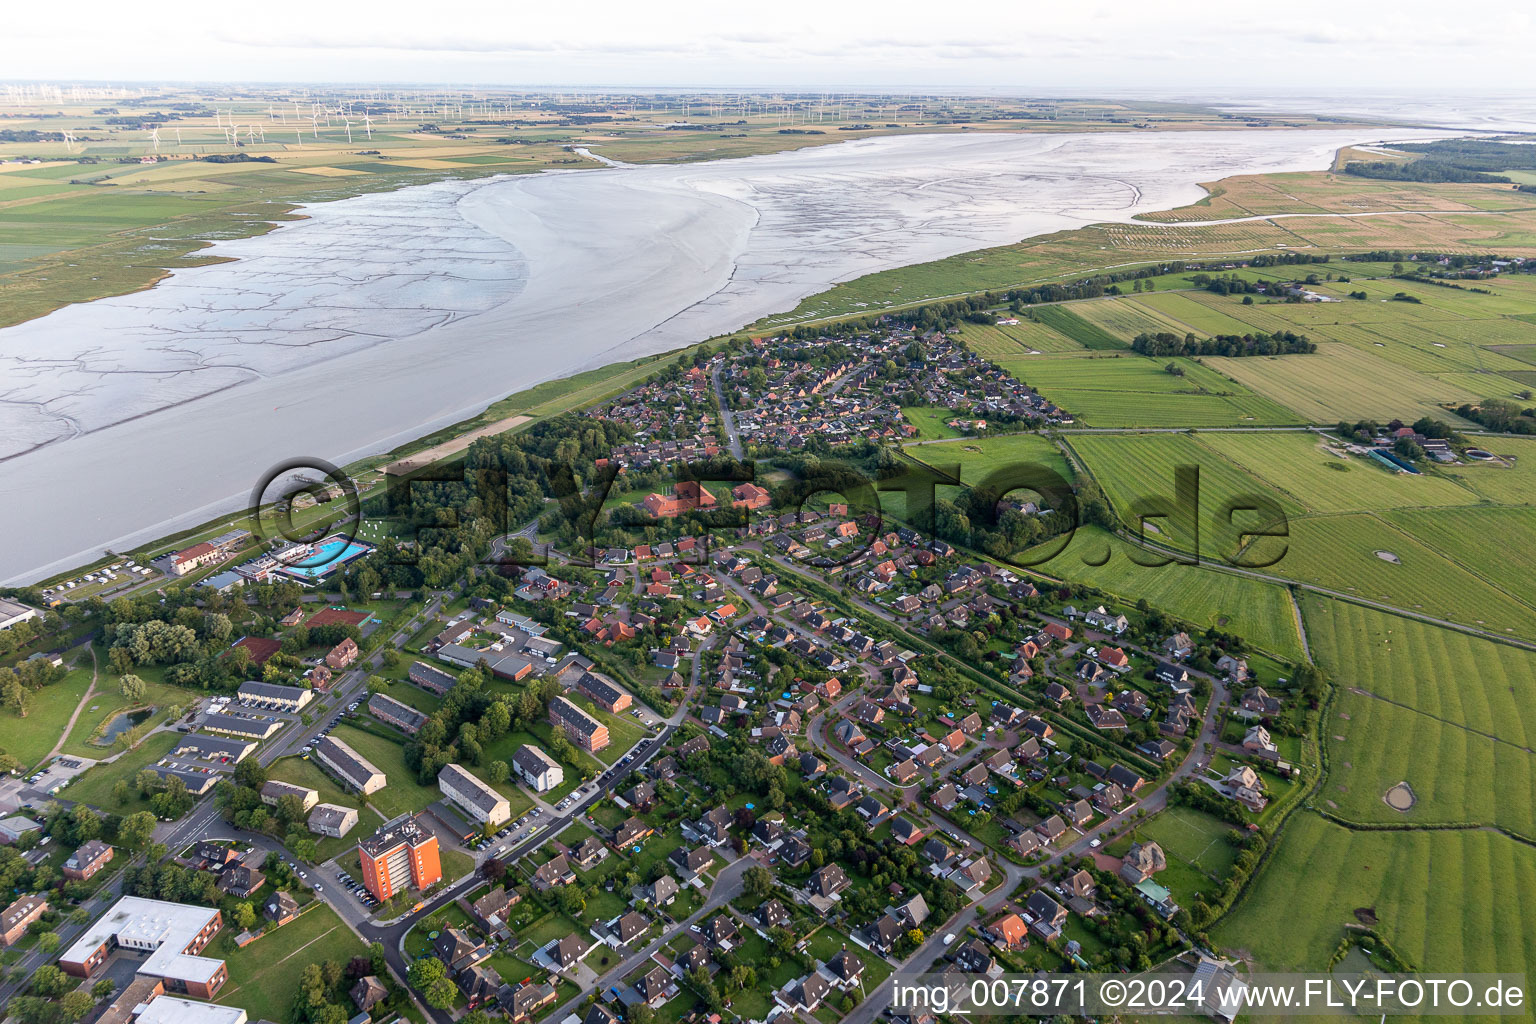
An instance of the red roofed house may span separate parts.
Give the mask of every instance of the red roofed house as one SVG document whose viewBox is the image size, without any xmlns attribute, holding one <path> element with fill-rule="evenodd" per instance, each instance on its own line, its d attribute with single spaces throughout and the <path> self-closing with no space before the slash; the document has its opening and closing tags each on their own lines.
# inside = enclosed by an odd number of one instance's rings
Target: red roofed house
<svg viewBox="0 0 1536 1024">
<path fill-rule="evenodd" d="M 733 506 L 746 508 L 750 510 L 760 509 L 766 507 L 770 504 L 770 495 L 767 490 L 753 483 L 743 483 L 732 489 Z"/>
<path fill-rule="evenodd" d="M 1043 632 L 1056 639 L 1065 641 L 1071 639 L 1072 635 L 1072 629 L 1064 624 L 1052 622 L 1045 625 Z"/>
<path fill-rule="evenodd" d="M 1100 649 L 1099 656 L 1100 661 L 1111 668 L 1117 669 L 1127 667 L 1129 663 L 1129 659 L 1123 649 L 1112 647 L 1105 647 Z"/>
<path fill-rule="evenodd" d="M 642 504 L 654 517 L 670 518 L 692 510 L 714 507 L 717 503 L 714 495 L 695 481 L 681 481 L 676 485 L 672 497 L 654 493 L 648 495 Z"/>
</svg>

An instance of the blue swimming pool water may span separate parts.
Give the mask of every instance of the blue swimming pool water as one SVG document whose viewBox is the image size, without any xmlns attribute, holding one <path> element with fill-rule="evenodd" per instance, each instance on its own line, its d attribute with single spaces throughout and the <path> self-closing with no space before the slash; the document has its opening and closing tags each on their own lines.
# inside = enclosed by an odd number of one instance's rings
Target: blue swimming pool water
<svg viewBox="0 0 1536 1024">
<path fill-rule="evenodd" d="M 354 559 L 372 551 L 370 545 L 340 537 L 327 538 L 316 545 L 314 554 L 302 562 L 286 567 L 280 571 L 289 575 L 306 579 L 319 579 L 335 571 Z"/>
</svg>

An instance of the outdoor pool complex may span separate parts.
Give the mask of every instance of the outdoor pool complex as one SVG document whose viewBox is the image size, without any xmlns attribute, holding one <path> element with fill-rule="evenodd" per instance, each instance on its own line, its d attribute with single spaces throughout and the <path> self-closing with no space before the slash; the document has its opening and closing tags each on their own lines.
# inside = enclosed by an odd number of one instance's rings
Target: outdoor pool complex
<svg viewBox="0 0 1536 1024">
<path fill-rule="evenodd" d="M 373 546 L 341 536 L 330 536 L 312 546 L 312 552 L 301 561 L 281 568 L 277 572 L 302 580 L 311 581 L 324 578 L 352 561 L 373 551 Z"/>
</svg>

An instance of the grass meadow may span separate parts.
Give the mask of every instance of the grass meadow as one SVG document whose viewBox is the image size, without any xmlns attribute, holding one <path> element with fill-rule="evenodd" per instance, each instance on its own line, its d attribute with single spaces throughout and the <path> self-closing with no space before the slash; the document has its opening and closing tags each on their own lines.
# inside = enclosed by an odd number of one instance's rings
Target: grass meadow
<svg viewBox="0 0 1536 1024">
<path fill-rule="evenodd" d="M 1289 522 L 1289 547 L 1285 557 L 1265 571 L 1354 596 L 1509 635 L 1528 637 L 1536 633 L 1536 611 L 1379 517 L 1360 513 L 1295 519 Z M 1378 556 L 1377 551 L 1391 553 L 1396 562 Z"/>
<path fill-rule="evenodd" d="M 1536 850 L 1492 831 L 1359 832 L 1335 825 L 1312 813 L 1298 812 L 1281 835 L 1278 848 L 1244 900 L 1212 932 L 1220 946 L 1249 956 L 1264 969 L 1280 971 L 1323 970 L 1348 927 L 1359 923 L 1358 911 L 1374 913 L 1377 929 L 1416 968 L 1429 971 L 1525 971 L 1536 956 L 1536 921 L 1516 894 L 1536 888 Z"/>
</svg>

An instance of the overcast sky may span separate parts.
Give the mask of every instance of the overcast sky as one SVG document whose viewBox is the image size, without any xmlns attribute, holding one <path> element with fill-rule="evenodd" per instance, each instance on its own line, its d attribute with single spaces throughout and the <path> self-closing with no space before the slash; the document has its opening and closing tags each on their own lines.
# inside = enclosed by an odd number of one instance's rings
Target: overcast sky
<svg viewBox="0 0 1536 1024">
<path fill-rule="evenodd" d="M 1070 91 L 1099 95 L 1133 90 L 1304 91 L 1324 94 L 1369 87 L 1402 92 L 1451 84 L 1460 91 L 1536 92 L 1531 59 L 1536 30 L 1530 5 L 1463 5 L 1424 0 L 1361 4 L 1300 0 L 1276 6 L 1205 2 L 1140 3 L 953 0 L 917 4 L 837 0 L 780 0 L 746 4 L 692 0 L 581 0 L 565 3 L 469 0 L 433 4 L 395 0 L 234 5 L 175 0 L 129 5 L 117 0 L 78 0 L 68 5 L 13 3 L 4 15 L 6 52 L 0 75 L 9 80 L 394 82 L 571 86 L 691 86 L 829 89 Z"/>
</svg>

